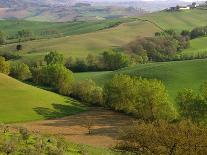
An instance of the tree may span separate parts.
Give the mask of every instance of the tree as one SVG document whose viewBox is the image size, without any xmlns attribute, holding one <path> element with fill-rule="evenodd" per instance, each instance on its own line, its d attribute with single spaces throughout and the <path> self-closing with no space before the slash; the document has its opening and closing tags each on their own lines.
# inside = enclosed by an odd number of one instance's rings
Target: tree
<svg viewBox="0 0 207 155">
<path fill-rule="evenodd" d="M 47 65 L 54 64 L 64 64 L 64 59 L 63 55 L 56 52 L 52 52 L 54 51 L 51 52 L 45 56 L 44 60 L 46 61 Z"/>
<path fill-rule="evenodd" d="M 195 122 L 198 122 L 203 121 L 204 118 L 206 114 L 207 108 L 207 100 L 206 100 L 204 95 L 206 95 L 206 89 L 204 86 L 207 84 L 203 83 L 205 84 L 201 86 L 202 90 L 201 94 L 196 94 L 190 89 L 185 89 L 179 92 L 177 96 L 177 102 L 180 109 L 180 111 L 181 115 L 185 118 L 190 119 Z"/>
<path fill-rule="evenodd" d="M 1 30 L 0 33 L 0 45 L 4 44 L 6 41 L 6 39 L 4 34 Z"/>
<path fill-rule="evenodd" d="M 116 70 L 121 68 L 128 67 L 130 64 L 130 60 L 128 56 L 120 52 L 103 52 L 102 55 L 102 62 L 105 68 L 105 69 L 110 70 Z"/>
<path fill-rule="evenodd" d="M 96 83 L 94 81 L 90 80 L 84 80 L 86 81 L 81 81 L 74 83 L 73 88 L 72 96 L 74 96 L 74 97 L 79 99 L 83 102 L 88 103 L 94 105 L 101 105 L 103 102 L 103 89 L 100 87 L 96 86 Z"/>
<path fill-rule="evenodd" d="M 2 73 L 8 75 L 10 72 L 10 63 L 9 62 L 5 60 L 5 58 L 0 56 L 0 73 Z"/>
<path fill-rule="evenodd" d="M 177 116 L 176 110 L 175 109 L 171 103 L 169 103 L 168 98 L 167 92 L 165 87 L 160 81 L 156 80 L 149 80 L 138 78 L 134 78 L 127 75 L 115 75 L 110 82 L 106 85 L 104 89 L 105 99 L 105 104 L 115 109 L 116 110 L 123 111 L 127 113 L 131 113 L 138 117 L 143 119 L 152 121 L 158 119 L 163 119 L 174 120 Z"/>
<path fill-rule="evenodd" d="M 11 68 L 10 75 L 15 78 L 21 80 L 26 80 L 30 78 L 31 76 L 31 72 L 28 66 L 28 65 L 25 64 L 20 62 L 15 62 L 11 64 Z"/>
<path fill-rule="evenodd" d="M 53 64 L 45 66 L 32 69 L 32 73 L 33 81 L 38 84 L 48 86 L 53 88 L 63 95 L 70 95 L 70 94 L 72 90 L 72 84 L 74 80 L 74 78 L 73 73 L 64 66 L 60 64 Z"/>
<path fill-rule="evenodd" d="M 131 126 L 123 128 L 120 134 L 119 141 L 118 145 L 117 143 L 117 148 L 122 150 L 134 152 L 136 154 L 155 154 L 176 155 L 180 155 L 187 154 L 191 155 L 198 154 L 205 154 L 207 151 L 207 130 L 206 128 L 193 123 L 189 121 L 183 121 L 175 123 L 170 123 L 165 121 L 161 121 L 149 122 L 147 123 L 143 121 L 138 121 L 140 122 L 136 122 Z"/>
</svg>

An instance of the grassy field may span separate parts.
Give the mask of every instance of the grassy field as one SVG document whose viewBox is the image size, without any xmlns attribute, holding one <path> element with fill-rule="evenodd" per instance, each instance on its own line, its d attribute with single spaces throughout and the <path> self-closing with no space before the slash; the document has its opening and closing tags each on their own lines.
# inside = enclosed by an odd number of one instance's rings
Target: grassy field
<svg viewBox="0 0 207 155">
<path fill-rule="evenodd" d="M 164 29 L 173 29 L 179 31 L 186 29 L 190 30 L 196 27 L 201 26 L 206 26 L 207 24 L 206 15 L 207 17 L 207 10 L 203 10 L 195 9 L 194 10 L 190 10 L 173 12 L 165 12 L 165 11 L 149 14 L 141 18 L 143 19 L 147 19 L 154 22 L 160 26 Z"/>
<path fill-rule="evenodd" d="M 33 33 L 33 38 L 39 39 L 40 38 L 47 38 L 58 37 L 74 35 L 92 32 L 112 27 L 125 22 L 132 21 L 135 19 L 125 19 L 121 18 L 119 19 L 113 19 L 97 21 L 89 21 L 69 22 L 41 22 L 35 21 L 15 20 L 0 20 L 0 30 L 5 33 L 4 34 L 8 36 L 8 38 L 15 38 L 18 31 L 23 30 L 28 30 Z M 8 42 L 13 42 L 16 40 L 14 39 L 12 40 L 8 40 Z"/>
<path fill-rule="evenodd" d="M 67 97 L 64 97 L 51 92 L 46 91 L 26 84 L 24 84 L 14 79 L 0 73 L 0 122 L 9 123 L 13 122 L 26 121 L 43 119 L 50 118 L 61 117 L 72 114 L 78 113 L 86 110 L 86 108 L 81 106 L 79 103 Z"/>
<path fill-rule="evenodd" d="M 207 80 L 207 59 L 203 59 L 201 60 L 179 61 L 175 62 L 153 63 L 149 64 L 137 65 L 133 67 L 126 68 L 113 72 L 103 72 L 97 73 L 99 72 L 91 73 L 79 73 L 75 74 L 76 78 L 76 80 L 91 79 L 95 81 L 100 85 L 102 85 L 112 78 L 115 74 L 127 74 L 136 76 L 140 76 L 146 78 L 153 79 L 155 78 L 160 80 L 163 81 L 166 86 L 172 100 L 175 98 L 178 91 L 183 89 L 184 88 L 191 88 L 197 90 L 198 90 L 200 86 L 203 82 Z"/>
<path fill-rule="evenodd" d="M 23 59 L 29 60 L 34 59 L 42 58 L 48 51 L 48 49 L 56 50 L 62 53 L 67 57 L 71 56 L 78 57 L 85 57 L 88 53 L 92 53 L 96 54 L 112 48 L 114 47 L 121 46 L 133 40 L 138 36 L 152 36 L 156 32 L 160 30 L 153 25 L 147 22 L 136 21 L 122 24 L 114 28 L 103 30 L 96 32 L 78 35 L 59 38 L 31 41 L 23 43 L 23 51 L 20 52 L 23 56 Z M 0 48 L 0 52 L 11 51 L 15 51 L 16 44 L 13 44 Z"/>
<path fill-rule="evenodd" d="M 205 52 L 206 54 L 207 50 L 207 43 L 206 45 L 207 41 L 207 37 L 201 37 L 203 38 L 199 38 L 191 40 L 191 47 L 187 49 L 182 52 L 184 55 L 194 55 L 201 54 Z"/>
<path fill-rule="evenodd" d="M 109 50 L 113 48 L 118 46 L 122 46 L 129 42 L 133 40 L 138 36 L 142 37 L 153 36 L 155 32 L 160 31 L 158 27 L 152 23 L 145 21 L 138 20 L 132 22 L 124 23 L 116 27 L 95 32 L 91 32 L 99 29 L 104 27 L 109 24 L 102 23 L 99 28 L 99 25 L 93 24 L 95 25 L 88 24 L 88 26 L 85 26 L 78 28 L 76 23 L 74 27 L 67 26 L 67 23 L 60 23 L 63 25 L 56 28 L 63 32 L 67 35 L 74 34 L 79 34 L 83 32 L 90 32 L 92 33 L 83 34 L 79 35 L 67 36 L 59 38 L 47 39 L 32 41 L 30 41 L 23 43 L 23 50 L 21 53 L 23 56 L 23 60 L 26 61 L 41 59 L 50 49 L 55 50 L 62 53 L 67 57 L 71 56 L 76 57 L 85 57 L 88 53 L 92 53 L 97 54 L 105 50 Z M 159 12 L 151 14 L 146 15 L 139 18 L 143 19 L 147 19 L 166 29 L 175 29 L 179 31 L 185 29 L 191 29 L 195 27 L 200 26 L 207 25 L 206 16 L 207 10 L 198 10 L 197 9 L 193 10 L 180 12 Z M 0 48 L 0 52 L 15 51 L 16 44 L 12 44 Z M 50 26 L 52 29 L 54 23 L 51 23 Z"/>
</svg>

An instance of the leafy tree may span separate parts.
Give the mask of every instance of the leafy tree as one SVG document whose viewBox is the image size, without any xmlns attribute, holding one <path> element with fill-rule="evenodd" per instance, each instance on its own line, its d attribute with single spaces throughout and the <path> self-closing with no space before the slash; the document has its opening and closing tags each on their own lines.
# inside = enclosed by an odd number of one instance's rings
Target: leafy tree
<svg viewBox="0 0 207 155">
<path fill-rule="evenodd" d="M 1 30 L 0 32 L 0 45 L 4 44 L 6 41 L 5 35 Z"/>
<path fill-rule="evenodd" d="M 128 67 L 130 64 L 130 60 L 128 56 L 120 52 L 105 52 L 103 53 L 102 54 L 102 63 L 103 63 L 105 68 L 108 70 L 116 70 L 121 68 Z"/>
<path fill-rule="evenodd" d="M 55 89 L 60 93 L 66 95 L 70 95 L 70 94 L 72 90 L 72 84 L 74 79 L 73 74 L 73 73 L 62 65 L 58 64 L 52 64 L 43 67 L 35 68 L 32 71 L 32 73 L 33 81 L 38 84 L 43 85 L 49 86 L 54 88 Z"/>
<path fill-rule="evenodd" d="M 54 64 L 64 64 L 64 59 L 63 55 L 56 52 L 52 52 L 54 51 L 51 52 L 45 56 L 44 60 L 46 61 L 47 65 Z"/>
<path fill-rule="evenodd" d="M 171 103 L 169 103 L 167 94 L 166 89 L 163 84 L 159 81 L 155 80 L 149 80 L 143 79 L 133 78 L 127 75 L 115 75 L 110 82 L 106 85 L 104 89 L 105 99 L 105 104 L 115 109 L 116 110 L 125 111 L 123 112 L 131 113 L 138 117 L 146 120 L 150 120 L 152 121 L 158 119 L 175 119 L 177 116 L 176 112 L 174 108 Z"/>
<path fill-rule="evenodd" d="M 31 72 L 28 66 L 28 65 L 25 64 L 20 62 L 15 62 L 11 64 L 11 68 L 10 75 L 15 78 L 21 80 L 25 80 L 30 78 L 31 76 Z"/>
<path fill-rule="evenodd" d="M 193 123 L 189 121 L 183 121 L 176 123 L 169 123 L 165 121 L 161 121 L 149 122 L 147 123 L 143 121 L 138 121 L 140 122 L 135 122 L 132 126 L 128 126 L 122 129 L 119 140 L 122 140 L 117 144 L 117 148 L 122 150 L 134 152 L 136 154 L 155 154 L 176 155 L 180 155 L 187 154 L 191 155 L 198 154 L 205 154 L 207 151 L 207 130 L 206 128 Z"/>
<path fill-rule="evenodd" d="M 204 82 L 204 85 L 202 85 L 202 93 L 200 94 L 196 94 L 190 89 L 184 89 L 184 90 L 179 92 L 177 98 L 177 102 L 179 106 L 181 114 L 184 118 L 191 119 L 193 121 L 194 121 L 198 122 L 203 120 L 206 114 L 207 108 L 207 101 L 203 95 L 205 95 L 206 84 Z"/>
<path fill-rule="evenodd" d="M 32 32 L 29 30 L 23 30 L 25 29 L 18 31 L 17 34 L 18 38 L 22 39 L 25 38 L 23 39 L 28 38 L 29 38 L 33 36 Z"/>
<path fill-rule="evenodd" d="M 94 81 L 90 80 L 84 80 L 86 81 L 81 81 L 74 83 L 73 88 L 72 96 L 74 96 L 74 97 L 79 99 L 84 102 L 95 105 L 99 105 L 103 103 L 103 89 L 100 87 L 96 86 L 96 83 Z"/>
<path fill-rule="evenodd" d="M 0 56 L 0 73 L 3 73 L 7 75 L 10 73 L 10 63 L 9 62 L 5 60 L 5 58 Z"/>
</svg>

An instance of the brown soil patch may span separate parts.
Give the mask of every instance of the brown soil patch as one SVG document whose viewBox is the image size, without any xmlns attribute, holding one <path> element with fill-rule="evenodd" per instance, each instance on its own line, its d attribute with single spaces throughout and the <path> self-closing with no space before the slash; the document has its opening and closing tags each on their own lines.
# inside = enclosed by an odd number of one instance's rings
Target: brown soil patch
<svg viewBox="0 0 207 155">
<path fill-rule="evenodd" d="M 118 134 L 118 132 L 120 128 L 128 125 L 131 124 L 134 119 L 128 116 L 108 110 L 105 110 L 101 108 L 92 108 L 90 111 L 79 114 L 66 117 L 58 119 L 31 122 L 18 124 L 27 128 L 31 131 L 37 131 L 37 130 L 44 134 L 50 134 L 61 135 L 65 137 L 67 141 L 68 140 L 75 143 L 91 145 L 97 147 L 111 147 L 115 145 L 117 141 L 116 141 Z M 86 125 L 89 121 L 93 122 L 92 130 L 92 134 L 90 135 L 88 134 L 88 130 L 86 126 Z"/>
</svg>

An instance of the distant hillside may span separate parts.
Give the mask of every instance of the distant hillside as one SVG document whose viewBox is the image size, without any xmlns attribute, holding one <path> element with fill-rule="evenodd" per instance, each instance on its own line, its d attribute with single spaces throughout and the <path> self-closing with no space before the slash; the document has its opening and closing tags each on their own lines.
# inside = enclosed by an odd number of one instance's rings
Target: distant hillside
<svg viewBox="0 0 207 155">
<path fill-rule="evenodd" d="M 80 106 L 79 103 L 67 97 L 64 97 L 51 92 L 46 91 L 29 85 L 25 84 L 5 75 L 0 73 L 0 122 L 4 122 L 6 123 L 13 122 L 26 121 L 44 119 L 54 117 L 52 118 L 58 117 L 62 117 L 66 115 L 74 114 L 85 110 L 85 108 Z"/>
<path fill-rule="evenodd" d="M 113 5 L 108 6 L 104 5 L 99 6 L 90 4 L 85 2 L 81 3 L 76 3 L 75 4 L 76 0 L 60 0 L 62 1 L 54 0 L 48 0 L 44 1 L 38 0 L 0 0 L 0 19 L 22 19 L 40 21 L 56 21 L 56 22 L 84 20 L 97 20 L 129 16 L 136 16 L 145 13 L 143 10 L 119 6 Z"/>
<path fill-rule="evenodd" d="M 42 59 L 45 54 L 51 49 L 63 53 L 65 57 L 73 56 L 76 57 L 85 57 L 89 53 L 97 54 L 102 52 L 105 50 L 110 50 L 113 48 L 119 47 L 124 45 L 135 39 L 137 37 L 145 37 L 154 36 L 155 32 L 161 31 L 157 24 L 165 29 L 174 29 L 178 31 L 188 29 L 192 29 L 199 26 L 207 25 L 206 14 L 207 16 L 207 10 L 199 10 L 195 9 L 195 10 L 180 12 L 171 13 L 167 12 L 160 12 L 141 17 L 137 17 L 134 21 L 121 24 L 119 26 L 95 32 L 84 34 L 50 39 L 34 41 L 30 41 L 23 43 L 23 51 L 20 52 L 23 57 L 24 61 L 28 61 L 38 59 Z M 16 44 L 11 44 L 0 48 L 0 52 L 10 51 L 11 52 L 15 51 L 16 47 Z M 90 28 L 95 29 L 95 26 Z M 153 21 L 156 25 L 152 23 Z"/>
</svg>

